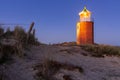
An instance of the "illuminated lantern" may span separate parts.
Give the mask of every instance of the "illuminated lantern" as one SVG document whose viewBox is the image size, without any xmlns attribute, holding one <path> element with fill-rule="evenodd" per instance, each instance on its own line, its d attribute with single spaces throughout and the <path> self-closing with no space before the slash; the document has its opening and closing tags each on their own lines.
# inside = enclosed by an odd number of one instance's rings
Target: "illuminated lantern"
<svg viewBox="0 0 120 80">
<path fill-rule="evenodd" d="M 76 30 L 77 34 L 76 32 L 77 41 L 76 39 L 77 45 L 84 44 L 94 44 L 94 23 L 91 18 L 91 12 L 90 11 L 85 8 L 87 7 L 84 7 L 83 11 L 79 13 L 80 19 L 80 20 L 77 24 L 77 32 Z"/>
</svg>

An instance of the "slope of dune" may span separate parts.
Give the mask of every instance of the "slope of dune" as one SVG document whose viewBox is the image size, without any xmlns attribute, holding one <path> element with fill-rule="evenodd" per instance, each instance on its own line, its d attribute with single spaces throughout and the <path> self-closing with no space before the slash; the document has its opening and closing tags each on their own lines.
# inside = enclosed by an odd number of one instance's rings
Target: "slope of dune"
<svg viewBox="0 0 120 80">
<path fill-rule="evenodd" d="M 12 60 L 11 60 L 0 66 L 0 74 L 4 74 L 0 76 L 1 78 L 2 76 L 2 80 L 47 80 L 52 78 L 52 80 L 53 80 L 53 77 L 56 80 L 120 80 L 120 57 L 114 56 L 107 56 L 98 58 L 89 56 L 90 53 L 85 51 L 80 48 L 82 47 L 74 46 L 70 46 L 46 45 L 41 45 L 39 46 L 33 46 L 28 49 L 24 51 L 25 56 L 21 58 L 14 56 L 12 56 Z M 47 68 L 46 66 L 41 67 L 42 64 L 47 65 Z M 41 69 L 43 74 L 45 75 L 40 75 Z M 49 78 L 47 79 L 41 76 L 45 76 Z M 51 62 L 51 61 L 53 62 L 52 65 L 50 64 Z M 48 67 L 49 66 L 52 66 L 52 68 Z M 46 68 L 49 69 L 51 70 L 46 70 Z M 51 72 L 55 71 L 54 72 L 54 73 Z M 49 62 L 50 62 L 50 63 L 46 63 Z M 44 72 L 47 71 L 49 72 Z"/>
</svg>

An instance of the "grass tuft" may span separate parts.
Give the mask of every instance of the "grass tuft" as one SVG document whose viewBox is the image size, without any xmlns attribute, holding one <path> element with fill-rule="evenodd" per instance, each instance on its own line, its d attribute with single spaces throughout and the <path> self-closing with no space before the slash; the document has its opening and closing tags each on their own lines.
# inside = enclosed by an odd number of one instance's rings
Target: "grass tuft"
<svg viewBox="0 0 120 80">
<path fill-rule="evenodd" d="M 108 56 L 120 56 L 120 48 L 115 46 L 107 45 L 81 45 L 82 49 L 84 49 L 86 51 L 91 52 L 91 55 L 97 57 L 104 57 L 105 55 Z"/>
<path fill-rule="evenodd" d="M 84 73 L 84 71 L 82 67 L 75 66 L 70 64 L 60 63 L 56 61 L 48 60 L 47 59 L 44 63 L 36 66 L 33 68 L 39 70 L 39 72 L 37 74 L 37 79 L 40 80 L 38 79 L 43 78 L 45 80 L 55 80 L 52 76 L 57 73 L 60 69 L 63 69 L 72 71 L 78 69 L 78 70 L 80 73 Z M 67 80 L 68 79 L 66 76 L 64 77 L 67 78 L 67 79 L 64 80 Z"/>
</svg>

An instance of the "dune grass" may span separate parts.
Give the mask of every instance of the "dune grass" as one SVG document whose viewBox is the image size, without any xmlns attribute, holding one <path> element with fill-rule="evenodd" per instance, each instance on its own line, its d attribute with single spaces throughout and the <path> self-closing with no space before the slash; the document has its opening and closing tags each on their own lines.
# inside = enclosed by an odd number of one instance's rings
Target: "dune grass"
<svg viewBox="0 0 120 80">
<path fill-rule="evenodd" d="M 36 36 L 31 33 L 29 34 L 30 36 L 28 41 L 27 38 L 27 34 L 28 34 L 22 27 L 18 26 L 16 26 L 12 32 L 9 27 L 8 29 L 7 27 L 6 33 L 5 31 L 1 26 L 0 29 L 0 63 L 2 63 L 7 60 L 7 59 L 11 57 L 11 55 L 13 55 L 14 53 L 14 55 L 22 57 L 24 54 L 23 55 L 24 48 L 25 50 L 28 46 L 33 45 L 39 45 L 40 44 L 38 40 L 36 40 L 38 39 L 34 37 Z"/>
<path fill-rule="evenodd" d="M 73 71 L 77 69 L 80 73 L 84 73 L 84 71 L 82 67 L 77 66 L 65 63 L 61 63 L 56 61 L 46 59 L 43 63 L 35 66 L 34 69 L 36 70 L 37 68 L 38 72 L 36 75 L 36 79 L 39 80 L 39 79 L 44 80 L 57 80 L 52 76 L 54 75 L 61 69 L 70 70 L 68 71 Z M 67 80 L 69 77 L 66 75 L 65 75 L 62 77 L 66 79 L 64 80 Z"/>
<path fill-rule="evenodd" d="M 92 45 L 88 44 L 89 45 L 81 45 L 81 48 L 86 51 L 90 52 L 92 55 L 93 56 L 97 57 L 110 56 L 120 56 L 120 47 L 113 46 L 109 45 L 100 44 L 96 45 Z"/>
</svg>

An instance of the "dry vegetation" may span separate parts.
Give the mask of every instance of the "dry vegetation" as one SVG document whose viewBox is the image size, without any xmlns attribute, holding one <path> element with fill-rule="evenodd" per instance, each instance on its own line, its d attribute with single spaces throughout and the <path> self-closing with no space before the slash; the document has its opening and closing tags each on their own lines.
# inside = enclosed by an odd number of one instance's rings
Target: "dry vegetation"
<svg viewBox="0 0 120 80">
<path fill-rule="evenodd" d="M 12 32 L 9 27 L 8 29 L 7 27 L 6 33 L 5 31 L 1 26 L 0 29 L 0 63 L 4 63 L 7 59 L 11 58 L 11 54 L 12 56 L 13 54 L 21 57 L 25 54 L 23 52 L 24 50 L 24 49 L 31 45 L 38 45 L 40 44 L 35 37 L 35 31 L 34 29 L 33 31 L 34 33 L 32 33 L 32 31 L 33 26 L 30 26 L 29 33 L 25 31 L 22 27 L 18 26 L 16 26 Z M 33 22 L 32 24 L 34 24 Z"/>
<path fill-rule="evenodd" d="M 18 26 L 15 27 L 13 31 L 11 31 L 9 27 L 6 29 L 6 30 L 1 27 L 0 28 L 0 65 L 1 66 L 1 64 L 4 69 L 4 65 L 13 60 L 13 56 L 24 57 L 24 51 L 29 47 L 32 45 L 37 45 L 41 44 L 37 41 L 37 38 L 35 38 L 35 29 L 33 30 L 33 34 L 32 32 L 33 24 L 34 24 L 33 22 L 31 27 L 30 25 L 30 28 L 28 32 L 25 31 L 22 27 Z M 0 76 L 0 80 L 5 80 L 5 78 L 6 78 L 1 67 L 0 66 Z"/>
<path fill-rule="evenodd" d="M 54 44 L 52 45 L 61 46 L 77 46 L 76 42 L 64 42 L 62 43 Z"/>
<path fill-rule="evenodd" d="M 109 45 L 99 45 L 95 44 L 97 45 L 81 45 L 81 48 L 86 51 L 90 52 L 91 55 L 95 57 L 99 57 L 110 56 L 120 56 L 120 47 L 113 46 Z"/>
<path fill-rule="evenodd" d="M 56 61 L 48 60 L 48 59 L 44 61 L 44 63 L 34 66 L 34 69 L 37 70 L 38 70 L 38 72 L 36 76 L 34 77 L 38 80 L 58 80 L 56 79 L 54 78 L 56 77 L 52 77 L 61 69 L 63 69 L 67 70 L 72 71 L 77 69 L 80 73 L 84 73 L 84 72 L 83 68 L 69 64 L 65 63 L 61 63 Z M 69 78 L 71 77 L 68 75 L 64 75 L 63 78 L 65 80 L 73 80 Z"/>
<path fill-rule="evenodd" d="M 89 53 L 88 55 L 90 55 L 94 57 L 98 57 L 111 56 L 120 56 L 120 47 L 116 46 L 107 45 L 103 44 L 91 44 L 81 45 L 77 45 L 76 42 L 65 42 L 63 43 L 58 44 L 54 44 L 52 45 L 62 46 L 66 46 L 70 47 L 75 46 L 81 47 L 81 48 Z M 61 52 L 65 52 L 66 51 L 68 53 L 72 53 L 70 52 L 74 50 L 70 50 L 64 49 L 65 50 L 60 50 Z"/>
</svg>

